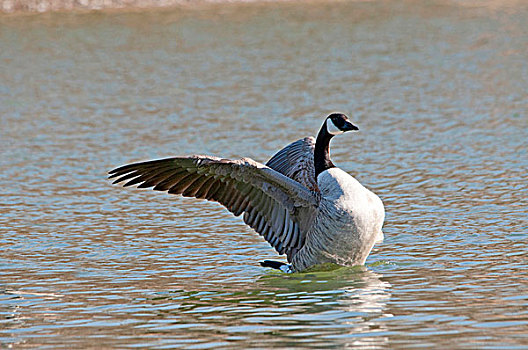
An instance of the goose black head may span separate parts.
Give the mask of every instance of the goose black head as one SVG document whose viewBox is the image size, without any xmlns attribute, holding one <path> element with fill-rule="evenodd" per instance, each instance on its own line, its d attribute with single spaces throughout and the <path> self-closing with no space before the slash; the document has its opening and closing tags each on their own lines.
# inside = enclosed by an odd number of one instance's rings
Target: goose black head
<svg viewBox="0 0 528 350">
<path fill-rule="evenodd" d="M 360 129 L 350 122 L 350 121 L 346 115 L 341 113 L 332 113 L 327 117 L 326 122 L 326 131 L 331 135 L 335 136 L 343 133 L 349 131 L 356 131 Z"/>
</svg>

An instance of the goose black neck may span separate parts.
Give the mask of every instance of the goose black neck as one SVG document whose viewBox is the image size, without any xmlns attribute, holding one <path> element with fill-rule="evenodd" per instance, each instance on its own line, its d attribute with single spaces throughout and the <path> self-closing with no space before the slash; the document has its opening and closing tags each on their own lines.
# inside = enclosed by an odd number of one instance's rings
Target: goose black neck
<svg viewBox="0 0 528 350">
<path fill-rule="evenodd" d="M 316 141 L 314 152 L 314 157 L 315 177 L 317 180 L 318 175 L 324 171 L 336 166 L 333 163 L 330 158 L 329 150 L 330 140 L 332 139 L 333 135 L 327 132 L 326 123 L 324 123 L 320 130 L 318 135 Z"/>
</svg>

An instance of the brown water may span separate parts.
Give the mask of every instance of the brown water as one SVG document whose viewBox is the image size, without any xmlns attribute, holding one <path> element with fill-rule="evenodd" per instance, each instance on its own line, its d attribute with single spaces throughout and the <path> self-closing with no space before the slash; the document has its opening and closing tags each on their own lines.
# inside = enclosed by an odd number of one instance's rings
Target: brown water
<svg viewBox="0 0 528 350">
<path fill-rule="evenodd" d="M 0 17 L 0 170 L 2 189 L 0 196 L 0 347 L 83 348 L 357 348 L 382 349 L 437 348 L 528 349 L 528 137 L 528 5 L 519 3 L 388 2 L 371 1 L 277 5 L 269 4 L 137 13 L 56 14 Z M 204 153 L 232 157 L 247 156 L 263 162 L 284 144 L 318 131 L 323 115 L 333 109 L 350 113 L 362 132 L 342 136 L 333 142 L 333 159 L 379 195 L 386 205 L 385 241 L 374 249 L 364 268 L 291 275 L 279 274 L 260 267 L 257 261 L 276 257 L 273 250 L 239 220 L 215 204 L 109 185 L 106 171 L 127 162 L 181 154 Z"/>
</svg>

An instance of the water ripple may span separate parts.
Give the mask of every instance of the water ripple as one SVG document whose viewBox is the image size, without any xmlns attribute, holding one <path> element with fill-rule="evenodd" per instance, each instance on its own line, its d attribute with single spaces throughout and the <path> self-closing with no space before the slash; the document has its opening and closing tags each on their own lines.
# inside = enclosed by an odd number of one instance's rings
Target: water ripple
<svg viewBox="0 0 528 350">
<path fill-rule="evenodd" d="M 527 259 L 528 219 L 526 84 L 528 80 L 526 31 L 528 8 L 520 3 L 486 1 L 480 4 L 420 2 L 393 3 L 363 2 L 226 6 L 200 9 L 122 13 L 50 14 L 24 17 L 0 16 L 0 57 L 1 173 L 4 181 L 0 198 L 0 345 L 4 347 L 77 348 L 350 348 L 388 349 L 429 348 L 525 348 L 527 343 L 528 295 Z M 323 114 L 340 109 L 352 115 L 362 132 L 332 141 L 334 161 L 380 195 L 386 205 L 385 241 L 374 247 L 366 267 L 290 275 L 269 272 L 257 263 L 277 256 L 261 238 L 216 204 L 174 197 L 161 193 L 112 187 L 106 179 L 107 170 L 127 162 L 192 153 L 232 157 L 249 156 L 261 162 L 292 140 L 316 133 Z"/>
</svg>

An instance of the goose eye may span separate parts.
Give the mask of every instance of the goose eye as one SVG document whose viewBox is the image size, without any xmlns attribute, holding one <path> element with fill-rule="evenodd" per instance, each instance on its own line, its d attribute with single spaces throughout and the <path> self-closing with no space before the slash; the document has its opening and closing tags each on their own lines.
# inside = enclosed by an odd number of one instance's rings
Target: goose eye
<svg viewBox="0 0 528 350">
<path fill-rule="evenodd" d="M 334 120 L 334 124 L 338 127 L 340 128 L 344 126 L 344 119 L 339 117 L 336 117 Z"/>
<path fill-rule="evenodd" d="M 338 128 L 342 128 L 345 124 L 345 119 L 342 115 L 336 114 L 331 117 L 331 118 L 334 125 Z"/>
</svg>

